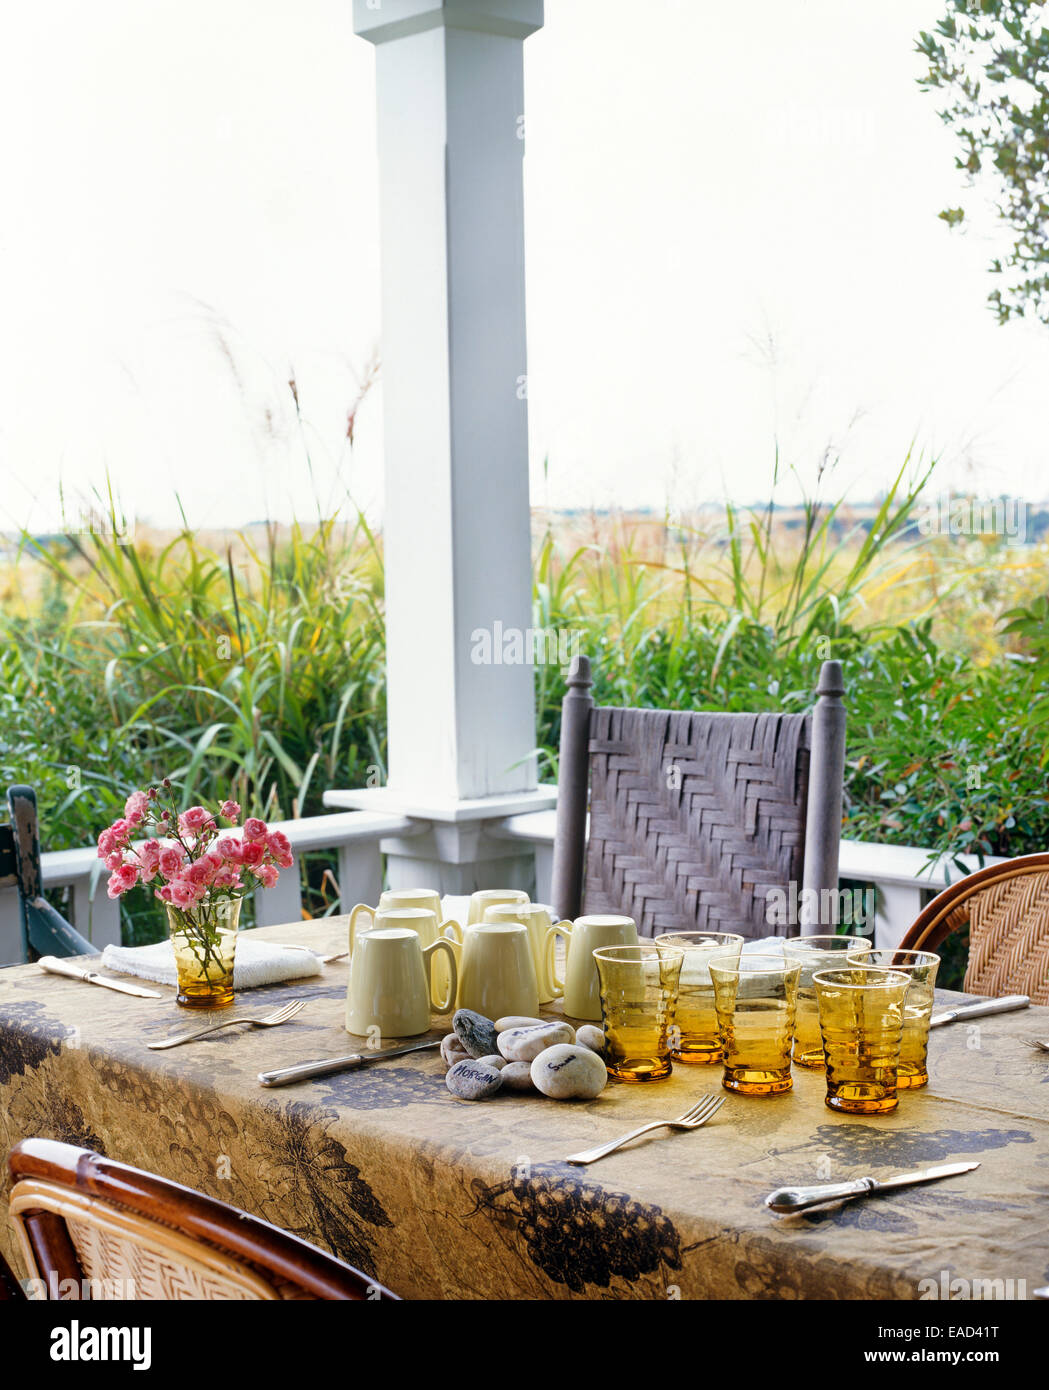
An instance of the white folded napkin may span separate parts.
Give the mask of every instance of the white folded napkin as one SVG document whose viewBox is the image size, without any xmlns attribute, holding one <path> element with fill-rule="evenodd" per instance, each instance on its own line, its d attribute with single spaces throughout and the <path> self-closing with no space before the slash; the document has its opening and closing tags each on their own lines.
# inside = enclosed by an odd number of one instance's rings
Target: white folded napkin
<svg viewBox="0 0 1049 1390">
<path fill-rule="evenodd" d="M 234 965 L 234 989 L 249 989 L 286 980 L 308 977 L 322 972 L 319 958 L 310 950 L 288 949 L 280 945 L 244 936 L 237 941 Z M 102 965 L 118 973 L 133 975 L 161 984 L 174 986 L 177 982 L 174 954 L 170 939 L 149 945 L 131 948 L 108 945 L 102 953 Z"/>
</svg>

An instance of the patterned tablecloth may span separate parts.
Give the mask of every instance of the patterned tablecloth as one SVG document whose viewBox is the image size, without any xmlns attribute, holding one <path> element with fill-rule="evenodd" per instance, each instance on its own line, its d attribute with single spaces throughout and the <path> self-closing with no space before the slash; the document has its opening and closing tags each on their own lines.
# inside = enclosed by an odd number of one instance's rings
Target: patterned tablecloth
<svg viewBox="0 0 1049 1390">
<path fill-rule="evenodd" d="M 427 1052 L 285 1089 L 264 1089 L 256 1081 L 258 1071 L 351 1051 L 357 1043 L 342 1030 L 347 966 L 341 961 L 313 980 L 251 991 L 234 1006 L 246 1014 L 298 997 L 310 1002 L 295 1022 L 273 1030 L 237 1030 L 160 1054 L 144 1046 L 191 1022 L 170 1000 L 139 1000 L 21 967 L 0 971 L 0 1143 L 5 1150 L 25 1136 L 46 1136 L 85 1146 L 217 1196 L 328 1249 L 410 1298 L 768 1298 L 913 1299 L 976 1280 L 1002 1280 L 1001 1292 L 1022 1298 L 1049 1281 L 1049 1057 L 1023 1046 L 1023 1036 L 1049 1037 L 1049 1009 L 1032 1009 L 933 1032 L 930 1084 L 885 1118 L 844 1118 L 823 1106 L 823 1074 L 796 1071 L 793 1094 L 769 1099 L 730 1097 L 713 1123 L 697 1132 L 647 1139 L 585 1170 L 564 1163 L 564 1155 L 613 1137 L 649 1119 L 678 1115 L 703 1091 L 719 1091 L 719 1069 L 681 1066 L 667 1082 L 645 1086 L 612 1084 L 593 1102 L 561 1102 L 506 1093 L 473 1105 L 450 1096 L 439 1057 Z M 776 1218 L 761 1201 L 776 1186 L 890 1173 L 972 1157 L 982 1165 L 969 1175 L 804 1216 Z M 330 950 L 344 947 L 345 918 L 262 930 L 260 935 Z M 19 1266 L 6 1220 L 0 1238 L 10 1263 Z"/>
</svg>

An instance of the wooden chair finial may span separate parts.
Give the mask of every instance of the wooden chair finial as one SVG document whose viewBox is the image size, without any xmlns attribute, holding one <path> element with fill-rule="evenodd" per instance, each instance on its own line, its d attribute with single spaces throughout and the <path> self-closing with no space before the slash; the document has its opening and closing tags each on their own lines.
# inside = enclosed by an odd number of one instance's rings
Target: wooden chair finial
<svg viewBox="0 0 1049 1390">
<path fill-rule="evenodd" d="M 590 658 L 584 655 L 577 655 L 571 659 L 566 681 L 569 690 L 582 690 L 586 693 L 593 685 Z"/>
</svg>

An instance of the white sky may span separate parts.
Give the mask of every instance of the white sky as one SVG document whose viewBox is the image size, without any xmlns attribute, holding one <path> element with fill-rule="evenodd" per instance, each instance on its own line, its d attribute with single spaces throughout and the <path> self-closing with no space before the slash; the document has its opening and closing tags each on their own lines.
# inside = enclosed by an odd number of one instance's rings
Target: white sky
<svg viewBox="0 0 1049 1390">
<path fill-rule="evenodd" d="M 943 13 L 943 0 L 881 0 L 877 7 L 834 0 L 547 0 L 546 28 L 526 42 L 526 194 L 533 501 L 555 505 L 680 505 L 728 494 L 743 502 L 767 495 L 776 430 L 784 459 L 810 480 L 826 445 L 844 447 L 840 476 L 862 499 L 897 469 L 912 438 L 947 461 L 941 481 L 1044 497 L 1049 330 L 1019 323 L 999 330 L 985 304 L 991 243 L 949 233 L 935 213 L 961 200 L 952 141 L 916 84 L 915 36 Z M 314 515 L 313 497 L 381 505 L 381 410 L 378 390 L 361 410 L 352 460 L 344 449 L 345 412 L 370 353 L 380 341 L 373 48 L 353 35 L 349 0 L 0 0 L 0 455 L 5 479 L 0 527 L 55 522 L 59 481 L 74 495 L 111 474 L 128 508 L 156 525 L 173 523 L 178 489 L 192 524 L 240 524 L 265 516 Z M 307 421 L 312 478 L 284 384 L 293 365 Z"/>
</svg>

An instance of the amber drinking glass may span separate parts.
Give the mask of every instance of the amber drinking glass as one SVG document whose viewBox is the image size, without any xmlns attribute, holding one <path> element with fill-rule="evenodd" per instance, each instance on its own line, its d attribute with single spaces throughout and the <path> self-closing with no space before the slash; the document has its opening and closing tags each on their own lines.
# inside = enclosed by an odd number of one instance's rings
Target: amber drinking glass
<svg viewBox="0 0 1049 1390">
<path fill-rule="evenodd" d="M 647 942 L 594 949 L 593 954 L 600 980 L 600 995 L 605 1041 L 605 1062 L 610 1075 L 622 1081 L 643 1082 L 659 1080 L 672 1074 L 671 1041 L 680 972 L 685 952 L 680 950 Z"/>
<path fill-rule="evenodd" d="M 904 1017 L 897 1086 L 898 1090 L 918 1088 L 928 1084 L 927 1057 L 930 1021 L 934 1002 L 934 989 L 940 955 L 929 951 L 892 949 L 876 949 L 856 958 L 860 963 L 899 972 L 908 976 L 910 982 L 904 1002 Z M 847 960 L 853 962 L 853 954 L 849 953 Z"/>
<path fill-rule="evenodd" d="M 801 969 L 799 980 L 793 1051 L 793 1063 L 812 1068 L 822 1068 L 825 1063 L 813 976 L 818 971 L 848 964 L 850 954 L 868 952 L 871 948 L 871 940 L 855 935 L 812 935 L 785 940 L 783 944 L 784 955 L 800 963 Z"/>
<path fill-rule="evenodd" d="M 724 1070 L 722 1084 L 728 1090 L 751 1096 L 769 1096 L 792 1090 L 791 1054 L 800 966 L 781 955 L 744 953 L 737 956 L 715 956 L 708 964 L 715 989 L 715 1005 L 723 1053 Z"/>
<path fill-rule="evenodd" d="M 909 982 L 904 973 L 869 967 L 864 963 L 815 973 L 814 979 L 827 1070 L 826 1106 L 850 1114 L 886 1114 L 898 1106 L 897 1073 L 903 1029 L 904 1001 Z"/>
<path fill-rule="evenodd" d="M 744 938 L 739 934 L 695 931 L 660 934 L 653 939 L 655 944 L 685 950 L 681 971 L 675 1020 L 671 1034 L 673 1060 L 691 1064 L 712 1064 L 721 1062 L 723 1056 L 714 1003 L 714 987 L 709 968 L 710 960 L 716 956 L 732 956 L 738 960 Z"/>
</svg>

